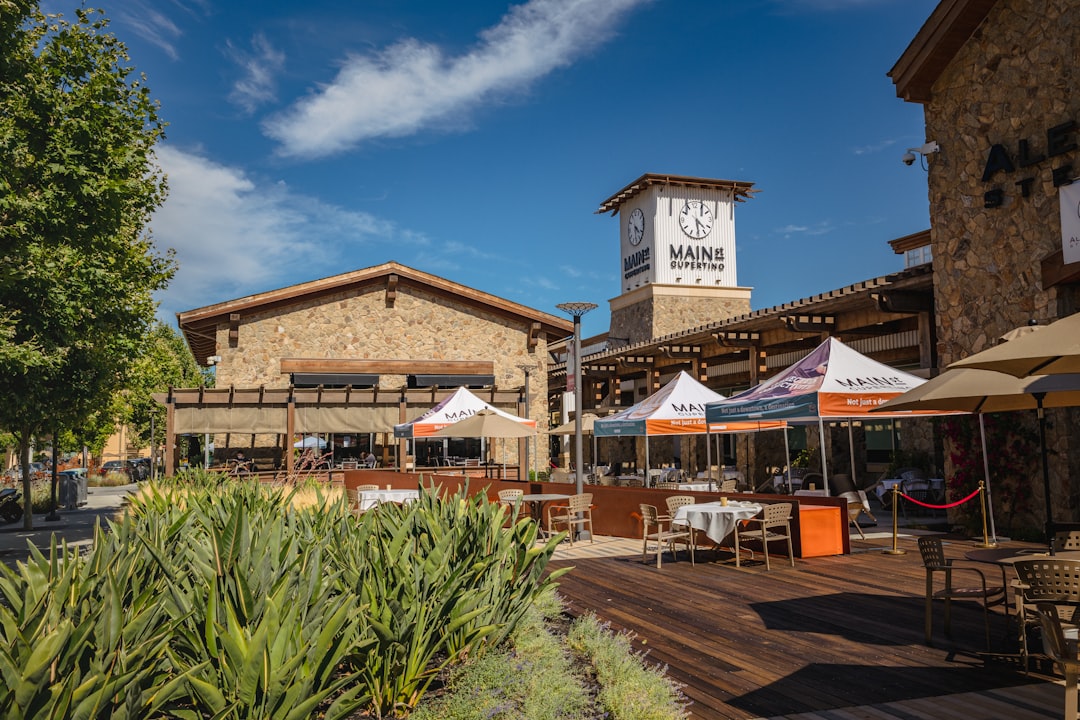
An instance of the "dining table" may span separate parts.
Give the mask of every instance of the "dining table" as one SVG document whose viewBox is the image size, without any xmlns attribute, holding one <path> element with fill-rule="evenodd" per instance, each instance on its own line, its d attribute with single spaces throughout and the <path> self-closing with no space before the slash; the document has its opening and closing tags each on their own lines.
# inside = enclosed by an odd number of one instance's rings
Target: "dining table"
<svg viewBox="0 0 1080 720">
<path fill-rule="evenodd" d="M 681 491 L 704 492 L 709 492 L 717 488 L 717 484 L 714 482 L 707 482 L 685 482 L 677 484 L 677 489 Z"/>
<path fill-rule="evenodd" d="M 538 536 L 543 538 L 550 537 L 550 530 L 545 528 L 543 520 L 543 515 L 544 507 L 546 503 L 564 500 L 569 500 L 570 496 L 566 494 L 550 493 L 533 493 L 520 496 L 520 501 L 529 503 L 531 515 L 538 527 Z"/>
<path fill-rule="evenodd" d="M 969 550 L 965 554 L 965 559 L 975 562 L 997 565 L 1001 570 L 1003 587 L 1008 589 L 1010 585 L 1009 571 L 1015 562 L 1023 560 L 1031 560 L 1050 557 L 1048 552 L 1044 550 L 992 547 Z M 1073 560 L 1080 560 L 1080 551 L 1061 551 L 1055 553 L 1054 557 L 1058 559 Z M 1010 605 L 1006 594 L 1006 611 L 1011 614 Z"/>
<path fill-rule="evenodd" d="M 364 490 L 359 493 L 358 506 L 359 511 L 365 511 L 387 502 L 402 504 L 407 504 L 419 499 L 419 491 L 407 489 L 389 489 L 385 490 Z"/>
<path fill-rule="evenodd" d="M 685 505 L 678 508 L 671 521 L 671 525 L 688 526 L 705 533 L 705 535 L 718 544 L 725 540 L 734 530 L 738 522 L 752 518 L 762 511 L 762 506 L 758 503 L 731 500 L 725 504 L 721 501 Z"/>
</svg>

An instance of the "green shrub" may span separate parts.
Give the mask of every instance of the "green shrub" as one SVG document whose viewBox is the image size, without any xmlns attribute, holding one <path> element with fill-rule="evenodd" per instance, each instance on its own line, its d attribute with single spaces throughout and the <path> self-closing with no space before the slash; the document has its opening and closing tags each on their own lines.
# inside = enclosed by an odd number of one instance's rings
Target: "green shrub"
<svg viewBox="0 0 1080 720">
<path fill-rule="evenodd" d="M 602 624 L 590 613 L 575 621 L 568 636 L 570 646 L 588 658 L 595 670 L 600 689 L 599 699 L 612 720 L 681 720 L 687 717 L 686 702 L 678 686 L 665 676 L 665 668 L 646 665 L 642 658 L 632 652 L 629 636 L 622 634 L 613 634 L 606 624 Z"/>
<path fill-rule="evenodd" d="M 535 597 L 549 587 L 557 575 L 542 576 L 555 544 L 535 547 L 536 525 L 525 518 L 504 529 L 505 511 L 482 496 L 467 498 L 465 492 L 440 500 L 430 491 L 409 507 L 384 505 L 355 519 L 343 498 L 319 497 L 315 507 L 296 508 L 290 492 L 196 470 L 158 485 L 149 484 L 129 502 L 129 513 L 106 532 L 97 531 L 92 549 L 83 559 L 61 546 L 47 557 L 36 551 L 16 571 L 0 564 L 0 704 L 13 718 L 116 717 L 342 718 L 367 706 L 380 716 L 406 714 L 442 666 L 482 655 L 510 635 Z"/>
</svg>

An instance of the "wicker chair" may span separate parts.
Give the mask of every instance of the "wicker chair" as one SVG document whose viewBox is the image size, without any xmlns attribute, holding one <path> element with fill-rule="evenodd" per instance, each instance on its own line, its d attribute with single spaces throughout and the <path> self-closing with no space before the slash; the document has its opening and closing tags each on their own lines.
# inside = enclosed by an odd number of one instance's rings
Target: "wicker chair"
<svg viewBox="0 0 1080 720">
<path fill-rule="evenodd" d="M 740 529 L 737 523 L 734 532 L 736 566 L 740 567 L 740 540 L 756 540 L 761 542 L 767 572 L 770 568 L 768 543 L 777 540 L 787 540 L 788 556 L 791 566 L 795 567 L 790 524 L 792 504 L 786 502 L 765 505 L 760 516 L 744 521 L 750 525 L 757 525 L 752 529 Z"/>
<path fill-rule="evenodd" d="M 556 532 L 557 526 L 564 525 L 568 533 L 569 543 L 573 545 L 575 530 L 583 531 L 588 527 L 590 544 L 593 542 L 592 505 L 592 493 L 582 493 L 570 496 L 566 505 L 553 505 L 548 507 L 548 528 L 551 533 Z"/>
<path fill-rule="evenodd" d="M 738 479 L 734 478 L 729 478 L 721 481 L 719 485 L 719 491 L 725 493 L 737 493 Z"/>
<path fill-rule="evenodd" d="M 951 601 L 955 599 L 970 599 L 981 600 L 983 610 L 987 649 L 990 650 L 989 606 L 1005 602 L 1005 587 L 987 585 L 984 573 L 977 568 L 954 566 L 952 559 L 945 558 L 942 542 L 939 537 L 921 537 L 918 541 L 919 548 L 926 574 L 925 609 L 925 643 L 932 646 L 932 611 L 933 601 L 939 599 L 944 601 L 944 631 L 947 636 L 951 635 Z M 960 573 L 973 573 L 979 578 L 979 584 L 972 586 L 957 587 L 953 584 L 954 576 Z M 944 578 L 944 587 L 936 591 L 934 579 L 935 574 L 942 574 Z"/>
<path fill-rule="evenodd" d="M 1048 603 L 1056 607 L 1059 618 L 1071 627 L 1080 627 L 1080 560 L 1067 560 L 1050 557 L 1028 560 L 1020 560 L 1012 563 L 1018 578 L 1013 583 L 1014 597 L 1022 660 L 1027 670 L 1029 654 L 1027 639 L 1027 627 L 1041 622 L 1035 607 L 1040 603 Z"/>
<path fill-rule="evenodd" d="M 679 485 L 677 482 L 666 482 L 656 482 L 656 489 L 664 489 L 673 490 L 678 489 Z"/>
<path fill-rule="evenodd" d="M 660 516 L 655 506 L 641 503 L 640 508 L 642 516 L 643 530 L 643 548 L 642 563 L 647 561 L 648 546 L 650 541 L 656 542 L 656 565 L 659 570 L 662 566 L 663 545 L 667 544 L 674 558 L 676 554 L 675 542 L 680 539 L 685 545 L 690 555 L 691 563 L 695 565 L 694 554 L 694 546 L 691 528 L 676 530 L 670 527 L 670 520 Z"/>
</svg>

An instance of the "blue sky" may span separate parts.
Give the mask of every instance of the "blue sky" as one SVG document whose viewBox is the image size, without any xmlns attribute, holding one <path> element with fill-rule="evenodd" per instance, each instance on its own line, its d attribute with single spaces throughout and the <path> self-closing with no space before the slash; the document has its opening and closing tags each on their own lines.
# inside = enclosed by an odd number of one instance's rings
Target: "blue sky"
<svg viewBox="0 0 1080 720">
<path fill-rule="evenodd" d="M 158 157 L 169 178 L 170 196 L 151 224 L 156 245 L 176 249 L 180 271 L 160 298 L 162 318 L 172 323 L 181 311 L 393 260 L 553 314 L 559 301 L 592 301 L 601 306 L 583 320 L 586 335 L 606 330 L 608 301 L 619 292 L 618 219 L 594 213 L 602 201 L 647 171 L 753 182 L 761 193 L 736 209 L 739 285 L 753 287 L 752 308 L 767 307 L 895 271 L 903 266 L 886 241 L 929 227 L 926 174 L 899 161 L 905 149 L 923 143 L 922 107 L 899 101 L 887 73 L 937 3 L 926 0 L 561 0 L 502 1 L 368 0 L 363 2 L 208 0 L 106 0 L 102 5 L 170 123 Z"/>
</svg>

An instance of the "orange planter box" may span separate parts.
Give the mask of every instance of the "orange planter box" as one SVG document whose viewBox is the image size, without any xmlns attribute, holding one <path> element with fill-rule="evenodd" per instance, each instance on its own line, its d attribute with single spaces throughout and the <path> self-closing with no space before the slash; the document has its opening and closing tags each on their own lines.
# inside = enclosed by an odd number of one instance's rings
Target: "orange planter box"
<svg viewBox="0 0 1080 720">
<path fill-rule="evenodd" d="M 799 518 L 801 549 L 800 556 L 804 558 L 837 555 L 843 554 L 843 533 L 845 529 L 840 507 L 810 505 L 799 503 Z"/>
</svg>

